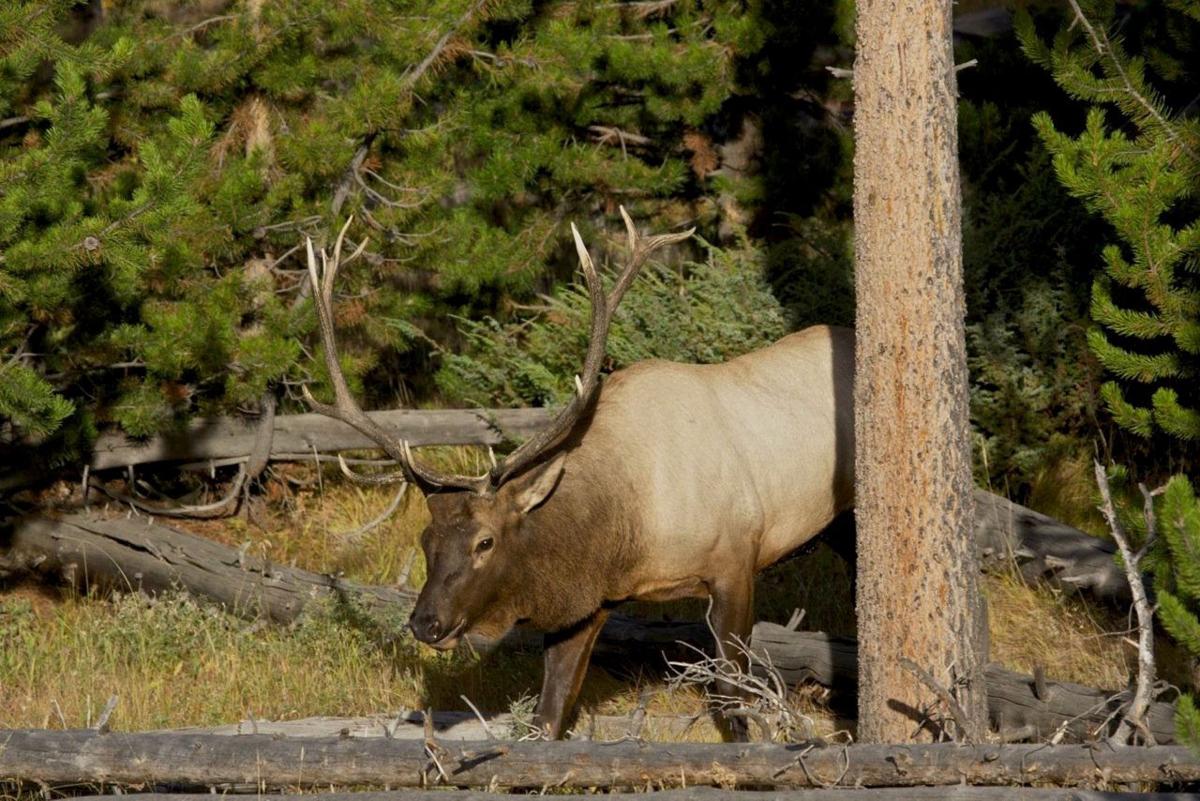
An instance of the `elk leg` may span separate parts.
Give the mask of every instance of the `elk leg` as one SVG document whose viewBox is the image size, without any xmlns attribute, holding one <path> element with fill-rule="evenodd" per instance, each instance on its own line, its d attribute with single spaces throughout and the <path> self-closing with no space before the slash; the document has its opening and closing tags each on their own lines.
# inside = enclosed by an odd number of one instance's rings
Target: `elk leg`
<svg viewBox="0 0 1200 801">
<path fill-rule="evenodd" d="M 551 739 L 560 739 L 565 735 L 567 723 L 582 685 L 594 644 L 608 616 L 607 609 L 601 609 L 585 620 L 566 630 L 545 634 L 544 680 L 535 715 L 535 725 L 547 733 Z"/>
<path fill-rule="evenodd" d="M 732 673 L 746 673 L 749 669 L 748 647 L 753 623 L 753 573 L 748 571 L 750 579 L 735 582 L 728 585 L 716 584 L 711 591 L 712 603 L 710 611 L 710 622 L 715 637 L 717 658 Z M 749 735 L 746 717 L 723 714 L 717 709 L 715 717 L 724 737 L 739 742 L 749 741 Z M 717 679 L 715 690 L 721 695 L 736 698 L 745 697 L 746 693 L 733 680 Z"/>
</svg>

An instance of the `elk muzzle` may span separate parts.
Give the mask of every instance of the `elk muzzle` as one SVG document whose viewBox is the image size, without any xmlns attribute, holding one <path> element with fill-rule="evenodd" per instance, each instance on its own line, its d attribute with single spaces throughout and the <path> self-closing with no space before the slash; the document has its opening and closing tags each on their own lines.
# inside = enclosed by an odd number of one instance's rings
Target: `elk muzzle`
<svg viewBox="0 0 1200 801">
<path fill-rule="evenodd" d="M 456 646 L 467 624 L 466 618 L 455 621 L 445 620 L 434 611 L 429 610 L 419 597 L 417 605 L 409 619 L 408 626 L 417 640 L 439 650 L 449 650 Z"/>
</svg>

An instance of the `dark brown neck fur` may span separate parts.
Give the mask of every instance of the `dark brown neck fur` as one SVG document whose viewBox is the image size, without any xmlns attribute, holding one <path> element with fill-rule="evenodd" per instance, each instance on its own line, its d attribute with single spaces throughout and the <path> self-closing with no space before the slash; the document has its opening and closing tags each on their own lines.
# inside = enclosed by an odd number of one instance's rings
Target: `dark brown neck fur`
<svg viewBox="0 0 1200 801">
<path fill-rule="evenodd" d="M 528 559 L 528 579 L 511 600 L 519 616 L 543 631 L 561 630 L 588 617 L 607 601 L 620 600 L 620 582 L 642 558 L 637 547 L 636 526 L 626 501 L 632 495 L 624 483 L 611 474 L 599 482 L 589 468 L 584 448 L 571 454 L 566 473 L 551 499 L 526 517 L 519 535 L 526 540 Z"/>
</svg>

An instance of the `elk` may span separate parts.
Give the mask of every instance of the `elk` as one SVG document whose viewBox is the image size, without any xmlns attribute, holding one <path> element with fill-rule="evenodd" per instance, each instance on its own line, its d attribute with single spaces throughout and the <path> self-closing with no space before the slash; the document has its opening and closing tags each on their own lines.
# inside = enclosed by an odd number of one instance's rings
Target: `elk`
<svg viewBox="0 0 1200 801">
<path fill-rule="evenodd" d="M 562 738 L 582 683 L 593 645 L 612 607 L 625 601 L 707 597 L 718 657 L 746 669 L 745 650 L 752 624 L 754 575 L 811 540 L 853 500 L 853 331 L 820 326 L 796 332 L 765 348 L 716 365 L 689 365 L 657 360 L 639 362 L 600 379 L 612 315 L 643 264 L 657 249 L 686 239 L 693 231 L 642 238 L 622 207 L 628 238 L 629 259 L 607 293 L 576 227 L 571 227 L 592 306 L 589 343 L 573 397 L 546 427 L 480 476 L 446 475 L 417 460 L 406 442 L 370 419 L 352 397 L 338 364 L 332 310 L 333 284 L 339 267 L 342 238 L 318 261 L 309 240 L 308 258 L 326 363 L 336 401 L 329 406 L 305 395 L 314 410 L 345 422 L 373 440 L 401 469 L 369 481 L 409 481 L 424 491 L 432 519 L 420 537 L 429 575 L 408 623 L 417 639 L 437 649 L 452 649 L 467 632 L 497 638 L 520 622 L 545 632 L 545 673 L 535 721 L 550 738 Z M 723 720 L 728 734 L 744 739 L 744 720 Z M 737 692 L 730 683 L 721 682 L 721 693 Z"/>
</svg>

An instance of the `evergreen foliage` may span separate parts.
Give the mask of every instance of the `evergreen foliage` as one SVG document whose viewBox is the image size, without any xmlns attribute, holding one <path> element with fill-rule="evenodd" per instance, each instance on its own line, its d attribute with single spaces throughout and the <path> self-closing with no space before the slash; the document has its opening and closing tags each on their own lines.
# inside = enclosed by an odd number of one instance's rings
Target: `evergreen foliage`
<svg viewBox="0 0 1200 801">
<path fill-rule="evenodd" d="M 1074 291 L 1063 282 L 1029 281 L 1008 304 L 967 325 L 973 427 L 978 448 L 976 467 L 986 481 L 1009 490 L 1019 487 L 1057 458 L 1067 458 L 1077 451 L 1082 432 L 1094 418 L 1095 395 L 1094 364 L 1079 354 L 1086 353 L 1085 327 L 1072 318 Z"/>
<path fill-rule="evenodd" d="M 1194 86 L 1196 57 L 1200 52 L 1200 2 L 1177 0 L 1166 18 L 1124 27 L 1131 35 L 1146 34 L 1138 56 L 1117 33 L 1113 5 L 1102 2 L 1085 4 L 1076 25 L 1065 27 L 1048 46 L 1039 39 L 1029 18 L 1021 17 L 1021 41 L 1031 57 L 1049 70 L 1069 95 L 1092 105 L 1079 134 L 1065 133 L 1046 112 L 1034 116 L 1034 125 L 1053 156 L 1054 171 L 1067 190 L 1108 223 L 1117 240 L 1103 249 L 1102 272 L 1093 283 L 1090 312 L 1097 325 L 1088 334 L 1089 345 L 1105 369 L 1117 378 L 1104 384 L 1101 395 L 1118 425 L 1145 438 L 1159 432 L 1185 440 L 1200 440 L 1200 395 L 1195 390 L 1200 358 L 1200 213 L 1196 192 L 1200 171 L 1200 119 L 1171 111 L 1168 100 L 1176 86 Z M 1150 36 L 1168 26 L 1172 36 Z"/>
<path fill-rule="evenodd" d="M 978 480 L 1018 499 L 1058 462 L 1092 450 L 1086 441 L 1095 435 L 1099 366 L 1087 347 L 1088 306 L 1096 239 L 1104 233 L 1101 224 L 1070 198 L 1053 173 L 1048 152 L 1028 123 L 1034 111 L 1049 106 L 1066 115 L 1073 110 L 1049 76 L 1026 58 L 1012 36 L 964 39 L 956 49 L 956 61 L 978 60 L 978 65 L 959 73 L 959 149 L 963 178 L 963 261 L 967 308 L 967 342 L 971 379 L 971 408 Z"/>
<path fill-rule="evenodd" d="M 1189 481 L 1184 476 L 1176 476 L 1166 486 L 1159 508 L 1160 544 L 1153 555 L 1153 566 L 1157 613 L 1163 626 L 1169 634 L 1195 657 L 1200 658 L 1200 504 Z M 1182 742 L 1200 750 L 1200 711 L 1191 695 L 1183 695 L 1178 703 L 1176 718 L 1177 735 Z"/>
<path fill-rule="evenodd" d="M 651 265 L 643 271 L 616 312 L 608 341 L 608 352 L 614 369 L 646 358 L 661 358 L 692 363 L 716 363 L 769 344 L 786 332 L 783 310 L 762 278 L 762 263 L 755 251 L 746 248 L 726 250 L 710 249 L 708 261 L 674 267 Z M 436 379 L 447 396 L 471 405 L 554 405 L 564 403 L 574 390 L 572 376 L 579 370 L 587 347 L 591 307 L 586 287 L 573 284 L 560 287 L 529 314 L 503 324 L 491 318 L 481 321 L 461 321 L 469 346 L 463 354 L 447 354 Z"/>
<path fill-rule="evenodd" d="M 321 369 L 306 350 L 314 323 L 296 246 L 306 234 L 321 242 L 353 213 L 352 241 L 372 240 L 363 261 L 345 276 L 336 308 L 349 376 L 383 403 L 422 385 L 430 350 L 456 343 L 455 319 L 505 318 L 513 302 L 549 290 L 574 267 L 565 223 L 576 221 L 590 242 L 613 223 L 619 201 L 648 229 L 696 223 L 712 239 L 771 230 L 759 212 L 840 216 L 823 199 L 840 162 L 842 137 L 819 124 L 786 131 L 763 108 L 788 117 L 802 86 L 809 120 L 828 77 L 809 61 L 818 44 L 833 42 L 833 11 L 812 0 L 778 2 L 532 3 L 527 0 L 206 0 L 186 5 L 143 0 L 81 5 L 69 0 L 14 0 L 0 9 L 0 418 L 0 447 L 36 444 L 61 459 L 101 427 L 114 425 L 137 437 L 174 427 L 194 415 L 254 410 L 267 391 L 295 400 L 297 382 L 319 381 Z M 751 128 L 759 133 L 733 160 L 723 148 Z M 708 320 L 710 334 L 731 330 L 726 321 Z M 763 166 L 787 166 L 787 182 Z"/>
</svg>

